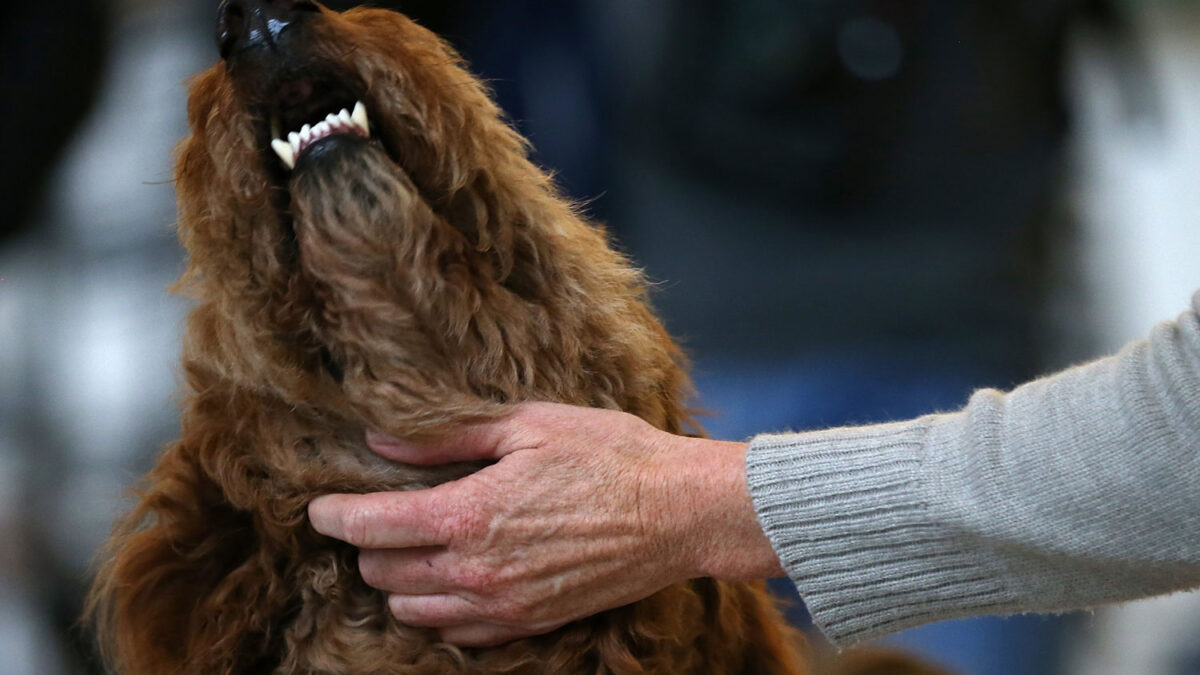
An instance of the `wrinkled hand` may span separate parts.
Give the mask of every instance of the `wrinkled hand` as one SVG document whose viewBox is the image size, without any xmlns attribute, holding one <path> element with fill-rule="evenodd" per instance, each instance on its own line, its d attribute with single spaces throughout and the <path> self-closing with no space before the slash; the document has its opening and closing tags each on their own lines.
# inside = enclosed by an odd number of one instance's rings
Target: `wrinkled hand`
<svg viewBox="0 0 1200 675">
<path fill-rule="evenodd" d="M 542 403 L 516 405 L 511 415 L 498 421 L 469 427 L 436 447 L 414 447 L 390 438 L 368 433 L 371 449 L 396 461 L 423 465 L 482 459 L 498 459 L 495 464 L 462 479 L 423 491 L 321 497 L 311 503 L 308 514 L 317 531 L 360 547 L 359 568 L 367 584 L 389 593 L 389 608 L 402 623 L 439 629 L 444 641 L 465 646 L 487 646 L 550 631 L 574 620 L 639 600 L 672 583 L 694 577 L 755 578 L 781 574 L 779 564 L 755 518 L 743 478 L 746 445 L 680 437 L 659 431 L 634 416 L 618 412 Z"/>
</svg>

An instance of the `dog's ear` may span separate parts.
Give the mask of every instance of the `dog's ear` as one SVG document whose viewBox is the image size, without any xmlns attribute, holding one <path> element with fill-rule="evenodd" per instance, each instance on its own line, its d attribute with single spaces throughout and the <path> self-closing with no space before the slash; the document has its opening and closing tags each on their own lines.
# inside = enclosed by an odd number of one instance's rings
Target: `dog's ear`
<svg viewBox="0 0 1200 675">
<path fill-rule="evenodd" d="M 150 488 L 142 496 L 141 503 L 118 527 L 105 552 L 102 566 L 89 597 L 85 619 L 95 628 L 103 657 L 114 670 L 125 675 L 208 674 L 270 672 L 264 660 L 271 654 L 271 616 L 284 611 L 278 598 L 270 597 L 279 590 L 265 587 L 262 581 L 276 576 L 268 568 L 274 562 L 262 559 L 253 522 L 248 514 L 229 506 L 216 484 L 199 467 L 184 441 L 168 450 L 150 477 Z"/>
</svg>

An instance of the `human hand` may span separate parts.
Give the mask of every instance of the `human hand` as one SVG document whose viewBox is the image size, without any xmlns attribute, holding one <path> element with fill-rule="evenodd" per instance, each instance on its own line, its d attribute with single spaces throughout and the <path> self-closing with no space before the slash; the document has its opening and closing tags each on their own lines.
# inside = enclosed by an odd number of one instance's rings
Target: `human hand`
<svg viewBox="0 0 1200 675">
<path fill-rule="evenodd" d="M 419 465 L 494 458 L 498 462 L 460 480 L 417 492 L 324 496 L 310 503 L 309 516 L 317 531 L 360 547 L 359 567 L 366 583 L 389 593 L 389 609 L 405 624 L 438 628 L 444 641 L 465 646 L 488 646 L 554 630 L 568 622 L 642 599 L 672 583 L 699 576 L 745 579 L 779 575 L 783 572 L 758 524 L 744 483 L 745 444 L 673 436 L 625 413 L 547 403 L 518 404 L 507 418 L 466 428 L 461 435 L 433 447 L 415 447 L 390 438 L 368 433 L 371 449 L 393 460 Z"/>
</svg>

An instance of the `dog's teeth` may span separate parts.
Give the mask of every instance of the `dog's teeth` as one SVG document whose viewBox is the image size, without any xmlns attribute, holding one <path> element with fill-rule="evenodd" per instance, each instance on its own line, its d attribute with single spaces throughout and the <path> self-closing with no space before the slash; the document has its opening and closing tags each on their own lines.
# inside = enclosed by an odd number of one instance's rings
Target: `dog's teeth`
<svg viewBox="0 0 1200 675">
<path fill-rule="evenodd" d="M 370 130 L 366 108 L 362 102 L 357 102 L 351 116 L 353 123 L 357 125 L 369 138 L 370 136 Z"/>
<path fill-rule="evenodd" d="M 369 126 L 365 106 L 359 101 L 352 113 L 345 109 L 337 113 L 328 114 L 325 119 L 314 125 L 306 124 L 297 132 L 290 132 L 287 136 L 287 142 L 277 138 L 272 143 L 272 147 L 290 169 L 294 167 L 295 161 L 303 150 L 313 143 L 347 127 L 356 127 L 369 138 Z M 273 118 L 272 125 L 278 121 Z"/>
<path fill-rule="evenodd" d="M 278 139 L 274 139 L 271 144 L 272 149 L 276 152 L 286 167 L 290 170 L 294 168 L 295 162 L 296 154 L 291 143 Z"/>
</svg>

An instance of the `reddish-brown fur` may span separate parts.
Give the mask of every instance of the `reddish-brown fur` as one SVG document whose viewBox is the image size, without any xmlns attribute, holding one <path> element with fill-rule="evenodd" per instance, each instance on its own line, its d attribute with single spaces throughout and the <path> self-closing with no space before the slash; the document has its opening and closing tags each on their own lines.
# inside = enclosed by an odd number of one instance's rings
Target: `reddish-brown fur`
<svg viewBox="0 0 1200 675">
<path fill-rule="evenodd" d="M 460 650 L 438 642 L 434 632 L 401 625 L 389 615 L 383 596 L 361 582 L 352 548 L 314 533 L 306 519 L 306 504 L 319 494 L 421 488 L 456 477 L 471 467 L 422 469 L 386 462 L 367 451 L 362 436 L 369 427 L 416 440 L 448 433 L 464 422 L 493 417 L 510 401 L 544 400 L 627 410 L 672 433 L 686 431 L 687 380 L 681 355 L 647 307 L 644 280 L 528 159 L 526 146 L 447 45 L 399 14 L 358 9 L 341 15 L 323 10 L 314 50 L 365 85 L 372 123 L 393 136 L 399 165 L 378 144 L 331 157 L 272 186 L 269 155 L 223 64 L 195 79 L 188 108 L 192 133 L 180 146 L 177 165 L 180 237 L 190 256 L 178 289 L 197 302 L 189 318 L 183 357 L 187 388 L 180 440 L 168 448 L 142 486 L 140 503 L 115 529 L 91 597 L 90 611 L 108 662 L 126 675 L 537 673 L 781 674 L 802 672 L 798 637 L 785 626 L 762 585 L 699 580 L 670 587 L 648 599 L 503 648 Z M 345 376 L 332 376 L 326 360 L 337 362 Z"/>
</svg>

